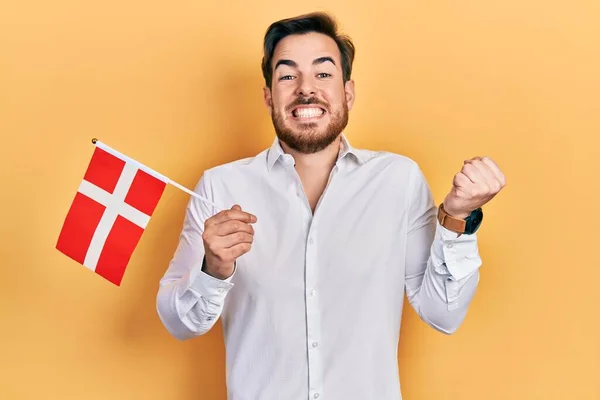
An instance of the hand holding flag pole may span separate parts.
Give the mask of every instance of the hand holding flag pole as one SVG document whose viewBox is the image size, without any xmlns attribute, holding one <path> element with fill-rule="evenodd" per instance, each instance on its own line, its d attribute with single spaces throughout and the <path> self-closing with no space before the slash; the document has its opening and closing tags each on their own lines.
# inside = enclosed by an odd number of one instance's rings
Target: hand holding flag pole
<svg viewBox="0 0 600 400">
<path fill-rule="evenodd" d="M 170 184 L 214 207 L 218 211 L 224 210 L 207 199 L 148 167 L 93 138 L 92 142 L 96 147 L 84 176 L 62 226 L 56 246 L 57 250 L 103 277 L 119 287 L 127 265 L 164 191 L 165 185 Z"/>
</svg>

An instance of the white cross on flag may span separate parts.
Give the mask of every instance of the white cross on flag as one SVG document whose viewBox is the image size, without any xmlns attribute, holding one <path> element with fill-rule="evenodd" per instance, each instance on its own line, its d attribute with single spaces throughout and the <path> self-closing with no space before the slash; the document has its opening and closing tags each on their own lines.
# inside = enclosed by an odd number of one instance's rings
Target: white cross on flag
<svg viewBox="0 0 600 400">
<path fill-rule="evenodd" d="M 97 146 L 63 224 L 56 246 L 59 251 L 116 285 L 120 286 L 127 265 L 163 193 L 167 183 L 171 183 L 169 179 L 107 147 Z"/>
</svg>

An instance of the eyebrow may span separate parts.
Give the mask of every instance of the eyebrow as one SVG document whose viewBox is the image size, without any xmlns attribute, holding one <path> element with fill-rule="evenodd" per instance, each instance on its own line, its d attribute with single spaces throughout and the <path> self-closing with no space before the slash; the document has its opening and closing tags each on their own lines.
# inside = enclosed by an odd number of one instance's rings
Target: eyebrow
<svg viewBox="0 0 600 400">
<path fill-rule="evenodd" d="M 275 69 L 281 65 L 286 65 L 295 68 L 299 67 L 297 63 L 291 60 L 287 59 L 279 59 L 275 65 Z M 312 64 L 315 65 L 321 64 L 326 62 L 330 62 L 334 65 L 336 65 L 335 61 L 330 57 L 328 56 L 323 56 L 325 57 L 320 57 L 314 60 Z"/>
</svg>

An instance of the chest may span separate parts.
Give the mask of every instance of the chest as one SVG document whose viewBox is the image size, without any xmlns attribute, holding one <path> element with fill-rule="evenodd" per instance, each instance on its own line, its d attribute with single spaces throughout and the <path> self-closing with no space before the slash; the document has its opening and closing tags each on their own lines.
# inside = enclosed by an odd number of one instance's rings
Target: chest
<svg viewBox="0 0 600 400">
<path fill-rule="evenodd" d="M 383 176 L 366 179 L 350 175 L 338 174 L 331 177 L 318 201 L 314 213 L 300 183 L 291 180 L 280 182 L 278 186 L 257 187 L 249 193 L 247 185 L 244 193 L 239 193 L 238 199 L 244 198 L 246 203 L 241 206 L 258 216 L 258 222 L 254 225 L 255 231 L 253 248 L 238 260 L 238 268 L 233 282 L 253 301 L 275 301 L 284 297 L 302 298 L 312 290 L 327 288 L 328 292 L 351 292 L 359 288 L 363 291 L 371 287 L 374 292 L 379 291 L 402 279 L 406 230 L 406 190 L 399 181 L 395 186 Z"/>
</svg>

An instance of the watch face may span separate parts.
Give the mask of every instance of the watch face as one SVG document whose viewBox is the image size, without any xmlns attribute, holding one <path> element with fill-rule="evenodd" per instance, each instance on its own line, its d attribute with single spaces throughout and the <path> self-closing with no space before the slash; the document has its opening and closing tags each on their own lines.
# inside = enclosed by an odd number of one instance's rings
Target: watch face
<svg viewBox="0 0 600 400">
<path fill-rule="evenodd" d="M 465 234 L 472 234 L 476 232 L 479 228 L 483 219 L 483 213 L 481 209 L 476 209 L 478 210 L 473 211 L 466 220 Z"/>
</svg>

